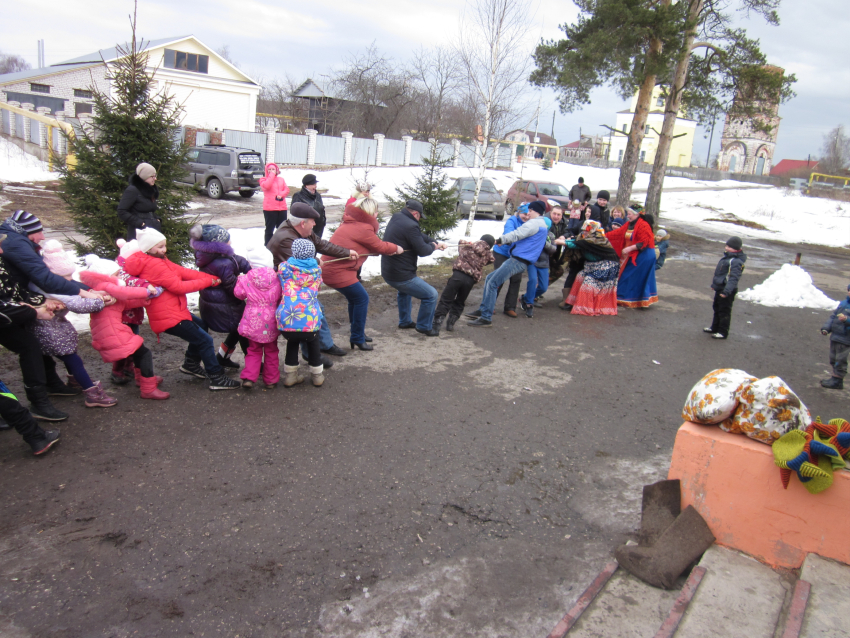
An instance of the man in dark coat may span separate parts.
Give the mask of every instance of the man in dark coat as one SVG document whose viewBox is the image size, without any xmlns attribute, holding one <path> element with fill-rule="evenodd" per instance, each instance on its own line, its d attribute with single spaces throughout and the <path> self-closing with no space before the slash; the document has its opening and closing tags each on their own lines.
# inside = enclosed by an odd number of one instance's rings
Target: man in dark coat
<svg viewBox="0 0 850 638">
<path fill-rule="evenodd" d="M 585 185 L 583 177 L 579 177 L 577 184 L 573 185 L 569 193 L 569 197 L 571 201 L 577 200 L 582 203 L 590 201 L 591 196 L 591 192 L 588 186 Z"/>
<path fill-rule="evenodd" d="M 591 212 L 590 219 L 597 221 L 600 223 L 605 231 L 611 230 L 610 223 L 610 213 L 607 207 L 608 202 L 610 198 L 610 193 L 606 190 L 600 190 L 597 195 L 596 204 L 590 206 Z"/>
<path fill-rule="evenodd" d="M 392 216 L 385 230 L 383 240 L 398 245 L 405 251 L 401 254 L 381 257 L 381 273 L 386 283 L 398 291 L 397 297 L 399 316 L 399 329 L 414 329 L 418 332 L 430 336 L 439 336 L 439 329 L 433 329 L 433 319 L 438 297 L 438 291 L 416 275 L 418 258 L 430 255 L 435 250 L 445 250 L 446 245 L 421 232 L 419 221 L 425 212 L 422 203 L 416 200 L 409 200 L 404 208 Z M 421 300 L 416 323 L 412 319 L 412 301 L 414 297 Z"/>
<path fill-rule="evenodd" d="M 323 231 L 326 225 L 326 216 L 325 209 L 321 195 L 317 190 L 317 179 L 315 174 L 306 174 L 302 179 L 302 189 L 294 194 L 291 199 L 290 207 L 298 202 L 304 203 L 311 207 L 318 215 L 313 232 L 318 238 L 322 237 Z"/>
<path fill-rule="evenodd" d="M 146 163 L 140 163 L 136 169 L 136 174 L 131 177 L 129 184 L 122 195 L 117 208 L 118 217 L 127 224 L 126 240 L 129 241 L 136 238 L 136 230 L 150 227 L 162 232 L 162 220 L 155 215 L 159 193 L 156 183 L 157 176 L 154 167 Z"/>
</svg>

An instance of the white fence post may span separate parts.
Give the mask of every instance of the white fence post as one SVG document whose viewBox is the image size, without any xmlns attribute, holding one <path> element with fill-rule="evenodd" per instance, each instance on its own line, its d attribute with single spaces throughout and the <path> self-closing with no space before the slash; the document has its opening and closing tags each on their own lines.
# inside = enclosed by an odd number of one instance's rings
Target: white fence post
<svg viewBox="0 0 850 638">
<path fill-rule="evenodd" d="M 403 166 L 409 166 L 410 164 L 413 136 L 402 136 L 402 140 L 404 141 L 405 145 L 404 155 L 404 159 Z"/>
<path fill-rule="evenodd" d="M 307 150 L 307 165 L 311 166 L 315 163 L 316 149 L 316 139 L 318 131 L 314 129 L 307 129 L 305 132 L 308 141 Z"/>
<path fill-rule="evenodd" d="M 18 137 L 17 124 L 17 114 L 10 112 L 10 137 Z M 8 104 L 15 107 L 20 108 L 21 106 L 20 102 L 14 101 L 9 101 Z"/>
<path fill-rule="evenodd" d="M 54 153 L 59 157 L 63 157 L 67 155 L 67 140 L 64 131 L 59 127 L 58 143 L 57 148 L 54 149 Z M 53 115 L 58 121 L 63 122 L 65 121 L 65 111 L 58 111 Z"/>
<path fill-rule="evenodd" d="M 47 137 L 48 133 L 48 125 L 42 122 L 38 122 L 39 130 L 39 146 L 43 149 L 48 149 L 48 141 Z M 47 115 L 50 111 L 50 107 L 37 107 L 36 112 L 42 115 Z"/>
<path fill-rule="evenodd" d="M 473 167 L 477 169 L 480 165 L 481 159 L 479 150 L 480 148 L 480 143 L 475 139 L 473 143 L 474 145 L 474 162 Z"/>
<path fill-rule="evenodd" d="M 266 138 L 265 163 L 275 162 L 276 142 L 276 135 L 278 131 L 277 127 L 273 124 L 268 124 L 263 129 L 267 139 Z"/>
<path fill-rule="evenodd" d="M 343 160 L 343 166 L 347 166 L 351 165 L 352 141 L 353 136 L 353 132 L 342 132 L 341 135 L 344 141 Z"/>
<path fill-rule="evenodd" d="M 24 115 L 24 133 L 23 137 L 26 143 L 31 141 L 31 124 L 32 120 L 28 117 Z M 34 111 L 34 104 L 28 103 L 22 103 L 21 108 L 27 111 Z"/>
<path fill-rule="evenodd" d="M 459 158 L 460 152 L 460 140 L 456 138 L 452 140 L 453 151 L 452 164 L 453 167 L 458 167 Z"/>
<path fill-rule="evenodd" d="M 493 146 L 493 153 L 492 168 L 497 168 L 499 145 L 498 143 L 494 143 Z"/>
<path fill-rule="evenodd" d="M 375 166 L 382 166 L 382 161 L 383 151 L 385 135 L 378 133 L 373 135 L 373 136 L 376 141 L 376 147 Z"/>
<path fill-rule="evenodd" d="M 511 157 L 510 163 L 510 167 L 514 167 L 513 166 L 516 161 L 517 155 L 517 145 L 516 143 L 512 143 L 510 147 Z"/>
</svg>

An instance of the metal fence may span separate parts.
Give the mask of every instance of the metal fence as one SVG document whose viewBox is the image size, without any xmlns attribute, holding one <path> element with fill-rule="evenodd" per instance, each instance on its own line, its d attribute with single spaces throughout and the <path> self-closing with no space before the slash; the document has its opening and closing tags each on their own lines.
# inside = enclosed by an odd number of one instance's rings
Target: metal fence
<svg viewBox="0 0 850 638">
<path fill-rule="evenodd" d="M 404 159 L 405 143 L 400 140 L 385 139 L 384 142 L 382 160 L 382 164 L 392 166 L 400 166 L 404 164 Z"/>
<path fill-rule="evenodd" d="M 233 147 L 246 148 L 251 149 L 261 154 L 264 164 L 266 151 L 267 137 L 265 133 L 261 133 L 224 129 L 226 145 Z"/>
<path fill-rule="evenodd" d="M 195 146 L 202 146 L 210 142 L 210 133 L 203 131 L 196 131 L 196 137 Z"/>
<path fill-rule="evenodd" d="M 423 158 L 429 158 L 431 154 L 431 143 L 419 141 L 413 140 L 411 144 L 410 165 L 421 165 Z"/>
<path fill-rule="evenodd" d="M 475 148 L 472 146 L 462 145 L 459 150 L 458 166 L 472 168 L 475 164 Z"/>
<path fill-rule="evenodd" d="M 315 163 L 322 165 L 342 165 L 344 152 L 344 140 L 341 138 L 319 135 L 316 138 L 316 150 Z"/>
<path fill-rule="evenodd" d="M 308 143 L 306 135 L 297 135 L 281 133 L 276 133 L 275 144 L 275 153 L 274 162 L 284 164 L 306 164 L 307 158 L 307 149 Z"/>
<path fill-rule="evenodd" d="M 377 140 L 365 138 L 353 138 L 352 142 L 351 165 L 375 165 L 377 147 Z"/>
</svg>

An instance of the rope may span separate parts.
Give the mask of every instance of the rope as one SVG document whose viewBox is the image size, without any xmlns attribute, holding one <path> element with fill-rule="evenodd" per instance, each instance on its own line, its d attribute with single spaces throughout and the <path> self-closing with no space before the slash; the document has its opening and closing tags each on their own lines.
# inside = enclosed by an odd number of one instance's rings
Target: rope
<svg viewBox="0 0 850 638">
<path fill-rule="evenodd" d="M 323 261 L 324 264 L 340 261 L 346 261 L 352 259 L 349 257 L 344 257 L 342 258 L 337 258 L 329 260 Z M 358 253 L 358 257 L 378 256 L 382 255 L 379 253 Z M 458 247 L 462 244 L 453 244 L 449 245 L 446 245 L 446 248 L 453 248 Z M 402 252 L 409 252 L 413 249 L 407 249 Z M 387 256 L 392 256 L 391 254 Z"/>
</svg>

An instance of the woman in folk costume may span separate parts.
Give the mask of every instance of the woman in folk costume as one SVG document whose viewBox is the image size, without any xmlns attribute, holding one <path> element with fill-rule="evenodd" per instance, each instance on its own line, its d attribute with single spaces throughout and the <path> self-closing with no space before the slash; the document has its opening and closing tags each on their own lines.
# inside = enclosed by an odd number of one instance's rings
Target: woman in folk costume
<svg viewBox="0 0 850 638">
<path fill-rule="evenodd" d="M 602 230 L 602 226 L 598 221 L 588 220 L 583 223 L 581 234 L 575 239 L 559 238 L 553 243 L 564 246 L 564 256 L 571 261 L 584 261 L 584 266 L 577 276 L 565 300 L 564 309 L 570 310 L 573 315 L 617 315 L 617 283 L 619 272 L 619 257 Z"/>
<path fill-rule="evenodd" d="M 627 208 L 627 222 L 620 227 L 607 233 L 607 237 L 621 261 L 617 295 L 618 305 L 633 308 L 646 308 L 658 301 L 655 268 L 656 261 L 654 236 L 651 223 L 640 213 L 631 208 Z"/>
</svg>

